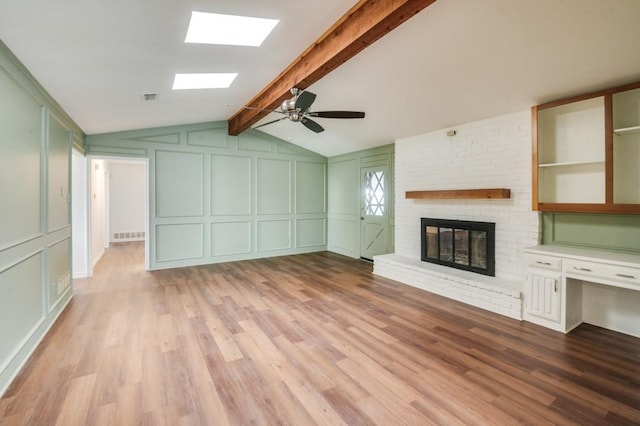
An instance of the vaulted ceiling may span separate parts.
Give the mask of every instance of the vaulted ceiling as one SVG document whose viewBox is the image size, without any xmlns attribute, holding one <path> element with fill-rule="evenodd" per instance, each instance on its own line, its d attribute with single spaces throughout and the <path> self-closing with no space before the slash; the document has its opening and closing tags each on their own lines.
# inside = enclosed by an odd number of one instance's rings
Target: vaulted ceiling
<svg viewBox="0 0 640 426">
<path fill-rule="evenodd" d="M 327 130 L 319 135 L 287 120 L 259 129 L 329 157 L 392 142 L 396 139 L 529 108 L 533 104 L 640 79 L 640 0 L 438 0 L 308 88 L 318 95 L 313 110 L 362 110 L 367 114 L 364 120 L 317 119 Z M 322 34 L 358 2 L 354 0 L 328 0 L 309 2 L 282 0 L 211 1 L 185 0 L 87 1 L 69 0 L 6 0 L 0 3 L 0 38 L 81 127 L 88 134 L 199 122 L 227 120 L 264 88 Z M 280 19 L 280 23 L 260 47 L 188 45 L 183 42 L 192 10 Z M 171 91 L 175 72 L 239 72 L 231 88 L 196 91 Z M 158 93 L 153 103 L 142 99 L 144 93 Z M 277 114 L 269 114 L 260 123 L 278 118 Z"/>
</svg>

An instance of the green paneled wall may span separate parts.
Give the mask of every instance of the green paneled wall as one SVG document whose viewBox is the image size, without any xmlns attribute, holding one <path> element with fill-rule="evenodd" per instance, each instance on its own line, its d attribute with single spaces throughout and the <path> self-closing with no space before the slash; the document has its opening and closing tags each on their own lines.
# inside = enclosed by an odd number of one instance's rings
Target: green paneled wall
<svg viewBox="0 0 640 426">
<path fill-rule="evenodd" d="M 583 214 L 579 213 L 542 213 L 541 217 L 542 231 L 542 244 L 548 244 L 567 245 L 602 249 L 607 250 L 624 251 L 640 253 L 640 215 Z"/>
<path fill-rule="evenodd" d="M 4 224 L 0 228 L 0 247 L 6 246 L 28 235 L 37 235 L 40 231 L 40 161 L 42 122 L 42 106 L 26 93 L 4 72 L 0 72 L 0 142 L 1 146 L 0 165 L 0 180 L 3 205 L 10 205 L 5 200 L 11 201 L 11 208 L 2 208 L 1 216 Z M 32 190 L 25 191 L 24 187 Z"/>
<path fill-rule="evenodd" d="M 72 143 L 81 147 L 85 136 L 5 46 L 0 41 L 0 195 L 2 202 L 0 219 L 0 395 L 4 391 L 71 297 L 70 155 Z"/>
<path fill-rule="evenodd" d="M 155 209 L 157 217 L 201 217 L 204 212 L 204 155 L 199 153 L 188 153 L 172 151 L 164 151 L 158 150 L 155 154 L 155 178 L 156 198 Z"/>
<path fill-rule="evenodd" d="M 212 165 L 211 163 L 212 176 L 211 181 L 213 198 L 212 196 L 211 209 L 212 215 L 219 216 L 242 216 L 250 215 L 252 210 L 252 158 L 248 157 L 240 157 L 212 155 Z"/>
<path fill-rule="evenodd" d="M 87 136 L 86 151 L 92 155 L 149 157 L 150 267 L 154 269 L 326 250 L 327 216 L 327 161 L 324 157 L 258 131 L 247 131 L 237 137 L 227 135 L 226 122 L 214 122 Z"/>
<path fill-rule="evenodd" d="M 53 114 L 49 113 L 48 120 L 48 130 L 49 136 L 47 152 L 47 165 L 48 185 L 47 189 L 48 209 L 47 230 L 53 231 L 70 225 L 70 216 L 69 212 L 70 200 L 70 169 L 69 165 L 70 161 L 70 132 Z"/>
<path fill-rule="evenodd" d="M 257 158 L 257 213 L 261 215 L 271 215 L 276 214 L 287 215 L 291 213 L 291 190 L 292 186 L 291 163 L 287 160 Z"/>
</svg>

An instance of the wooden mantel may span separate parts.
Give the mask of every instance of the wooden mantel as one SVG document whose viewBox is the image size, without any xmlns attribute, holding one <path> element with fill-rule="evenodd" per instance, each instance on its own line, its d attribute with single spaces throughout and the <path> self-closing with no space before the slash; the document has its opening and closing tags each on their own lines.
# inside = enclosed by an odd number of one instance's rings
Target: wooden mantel
<svg viewBox="0 0 640 426">
<path fill-rule="evenodd" d="M 489 189 L 471 189 L 449 190 L 414 191 L 407 191 L 404 198 L 411 199 L 510 199 L 510 189 L 500 188 L 491 188 Z"/>
</svg>

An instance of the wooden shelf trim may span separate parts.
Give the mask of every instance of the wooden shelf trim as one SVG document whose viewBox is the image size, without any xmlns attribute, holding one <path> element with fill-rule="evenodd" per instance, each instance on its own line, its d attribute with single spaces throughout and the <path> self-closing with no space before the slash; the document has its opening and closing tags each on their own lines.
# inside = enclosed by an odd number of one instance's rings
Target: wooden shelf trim
<svg viewBox="0 0 640 426">
<path fill-rule="evenodd" d="M 582 213 L 598 213 L 621 214 L 640 214 L 640 204 L 601 203 L 562 203 L 538 202 L 536 210 L 545 212 Z"/>
<path fill-rule="evenodd" d="M 510 199 L 510 189 L 500 188 L 491 188 L 489 189 L 472 189 L 450 190 L 413 191 L 406 191 L 405 196 L 406 199 Z"/>
</svg>

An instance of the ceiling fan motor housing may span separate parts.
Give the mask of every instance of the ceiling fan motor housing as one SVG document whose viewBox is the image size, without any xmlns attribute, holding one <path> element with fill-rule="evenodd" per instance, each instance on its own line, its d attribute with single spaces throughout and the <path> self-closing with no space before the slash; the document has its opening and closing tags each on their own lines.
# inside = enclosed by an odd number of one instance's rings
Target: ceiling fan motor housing
<svg viewBox="0 0 640 426">
<path fill-rule="evenodd" d="M 295 111 L 296 107 L 295 108 L 296 98 L 292 98 L 292 99 L 285 100 L 281 105 L 281 110 L 284 112 L 288 112 Z"/>
</svg>

